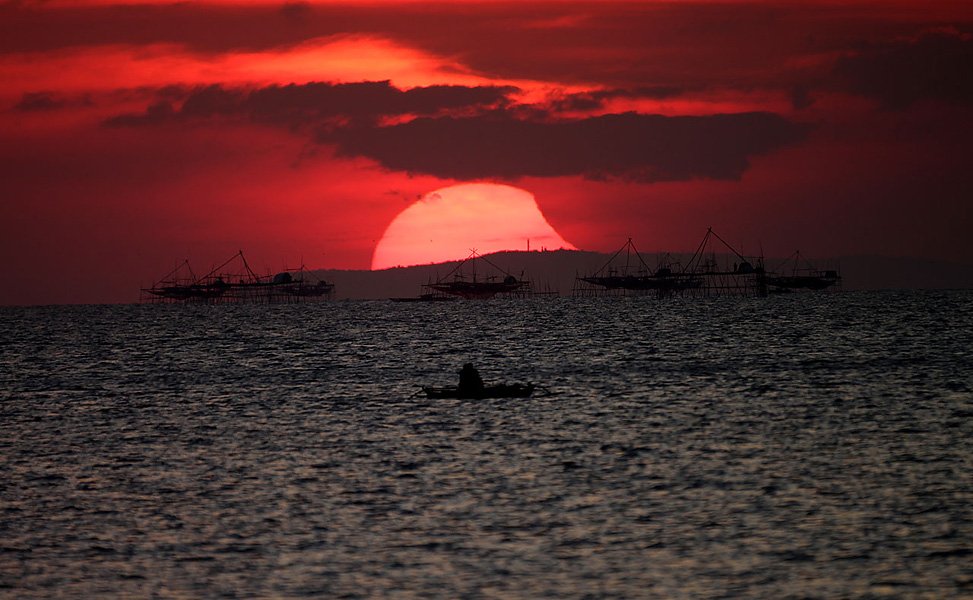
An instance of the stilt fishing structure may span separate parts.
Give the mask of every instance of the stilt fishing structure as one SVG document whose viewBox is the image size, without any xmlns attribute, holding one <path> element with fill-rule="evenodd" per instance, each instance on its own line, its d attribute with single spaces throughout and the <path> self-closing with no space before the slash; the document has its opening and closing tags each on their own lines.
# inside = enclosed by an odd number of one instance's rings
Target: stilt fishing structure
<svg viewBox="0 0 973 600">
<path fill-rule="evenodd" d="M 730 295 L 761 296 L 766 294 L 762 281 L 765 271 L 763 257 L 745 257 L 710 228 L 708 229 L 688 264 L 686 269 L 698 276 L 702 283 L 693 295 L 698 296 L 723 296 Z"/>
<path fill-rule="evenodd" d="M 800 251 L 796 251 L 793 255 L 786 260 L 777 270 L 783 272 L 787 265 L 791 265 L 789 274 L 782 274 L 766 273 L 762 278 L 762 283 L 767 286 L 771 293 L 789 292 L 799 290 L 810 290 L 814 291 L 827 289 L 836 290 L 841 288 L 841 277 L 837 267 L 829 269 L 817 269 L 801 256 Z"/>
<path fill-rule="evenodd" d="M 638 295 L 653 294 L 664 295 L 700 286 L 703 282 L 691 273 L 683 271 L 675 264 L 670 255 L 665 255 L 654 270 L 646 263 L 630 238 L 595 274 L 576 278 L 574 295 Z M 621 253 L 625 253 L 624 265 L 619 264 Z"/>
<path fill-rule="evenodd" d="M 529 280 L 517 277 L 509 273 L 478 253 L 474 249 L 468 257 L 461 262 L 444 277 L 435 282 L 424 285 L 422 297 L 433 297 L 443 295 L 468 299 L 486 299 L 496 297 L 530 297 L 533 292 L 533 286 Z M 480 260 L 493 268 L 494 272 L 486 276 L 477 273 L 477 264 Z"/>
<path fill-rule="evenodd" d="M 785 276 L 765 271 L 763 257 L 745 257 L 710 228 L 684 268 L 669 254 L 664 255 L 655 269 L 649 267 L 635 248 L 631 239 L 609 259 L 605 265 L 593 274 L 576 278 L 574 295 L 655 295 L 661 298 L 674 295 L 687 295 L 692 297 L 737 295 L 752 296 L 763 296 L 769 293 L 802 289 L 821 290 L 833 287 L 841 279 L 836 270 L 817 271 L 810 268 Z M 619 266 L 621 253 L 625 251 L 625 265 Z M 637 261 L 632 260 L 633 253 Z"/>
<path fill-rule="evenodd" d="M 231 258 L 205 275 L 197 278 L 187 259 L 152 287 L 142 289 L 141 299 L 143 303 L 294 303 L 334 298 L 334 285 L 313 277 L 303 268 L 283 271 L 272 276 L 259 276 L 250 267 L 241 250 Z"/>
</svg>

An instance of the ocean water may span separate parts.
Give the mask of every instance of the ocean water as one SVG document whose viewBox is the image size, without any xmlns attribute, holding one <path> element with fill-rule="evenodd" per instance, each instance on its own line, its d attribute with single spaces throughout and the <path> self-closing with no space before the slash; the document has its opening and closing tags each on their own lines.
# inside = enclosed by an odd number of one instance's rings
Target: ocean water
<svg viewBox="0 0 973 600">
<path fill-rule="evenodd" d="M 973 291 L 796 294 L 757 299 L 562 298 L 419 304 L 344 301 L 284 306 L 192 306 L 154 305 L 0 308 L 0 598 L 973 598 Z M 528 399 L 430 400 L 415 394 L 420 385 L 451 385 L 465 361 L 475 362 L 486 382 L 534 381 L 552 394 Z"/>
</svg>

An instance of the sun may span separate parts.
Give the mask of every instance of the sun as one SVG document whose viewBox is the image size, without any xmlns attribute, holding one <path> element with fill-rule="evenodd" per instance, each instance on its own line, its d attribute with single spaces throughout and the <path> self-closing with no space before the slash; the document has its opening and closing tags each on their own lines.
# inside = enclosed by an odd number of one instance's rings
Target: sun
<svg viewBox="0 0 973 600">
<path fill-rule="evenodd" d="M 474 248 L 481 255 L 505 250 L 548 249 L 577 249 L 559 235 L 543 216 L 533 195 L 526 190 L 506 185 L 483 183 L 470 183 L 447 187 L 429 193 L 397 216 L 388 227 L 375 249 L 372 261 L 372 270 L 403 266 L 438 263 L 466 258 Z"/>
</svg>

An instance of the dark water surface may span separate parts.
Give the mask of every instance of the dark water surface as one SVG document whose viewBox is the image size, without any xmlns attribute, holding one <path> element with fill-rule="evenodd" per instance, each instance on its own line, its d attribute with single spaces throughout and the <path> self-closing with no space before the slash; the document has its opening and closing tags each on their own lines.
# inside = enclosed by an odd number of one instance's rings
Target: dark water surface
<svg viewBox="0 0 973 600">
<path fill-rule="evenodd" d="M 973 598 L 973 291 L 803 294 L 760 299 L 669 300 L 576 298 L 419 304 L 346 301 L 297 306 L 121 306 L 0 308 L 0 598 Z M 429 400 L 413 396 L 420 384 L 448 385 L 467 359 L 478 364 L 485 381 L 540 381 L 558 395 L 518 400 Z"/>
</svg>

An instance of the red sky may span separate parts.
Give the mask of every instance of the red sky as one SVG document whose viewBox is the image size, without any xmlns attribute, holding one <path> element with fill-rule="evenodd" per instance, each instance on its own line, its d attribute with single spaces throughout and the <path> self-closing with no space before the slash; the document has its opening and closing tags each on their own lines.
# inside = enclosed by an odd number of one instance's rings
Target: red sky
<svg viewBox="0 0 973 600">
<path fill-rule="evenodd" d="M 186 257 L 202 272 L 242 249 L 258 271 L 295 267 L 368 269 L 376 243 L 396 216 L 430 191 L 462 183 L 491 182 L 516 186 L 532 193 L 550 225 L 578 249 L 613 252 L 631 236 L 641 251 L 693 251 L 706 228 L 769 256 L 835 257 L 862 253 L 926 257 L 973 265 L 973 169 L 969 167 L 973 121 L 973 2 L 838 1 L 544 2 L 106 2 L 18 0 L 0 4 L 0 304 L 127 302 Z"/>
</svg>

